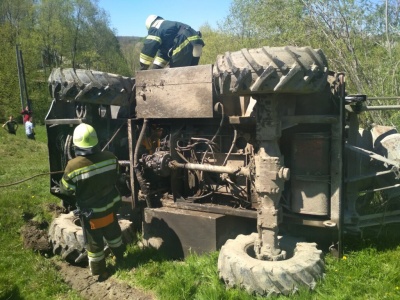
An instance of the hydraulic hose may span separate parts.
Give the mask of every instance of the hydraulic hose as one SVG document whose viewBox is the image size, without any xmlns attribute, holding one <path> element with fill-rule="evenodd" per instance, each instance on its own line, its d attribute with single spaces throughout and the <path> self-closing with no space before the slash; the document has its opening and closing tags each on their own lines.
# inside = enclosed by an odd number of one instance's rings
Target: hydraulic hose
<svg viewBox="0 0 400 300">
<path fill-rule="evenodd" d="M 144 119 L 143 125 L 137 141 L 136 144 L 134 154 L 134 168 L 135 174 L 141 189 L 143 196 L 145 197 L 146 203 L 149 208 L 152 207 L 151 202 L 148 196 L 148 190 L 145 179 L 144 179 L 142 175 L 141 170 L 138 166 L 138 158 L 140 146 L 141 145 L 144 138 L 147 127 L 148 121 L 147 119 Z"/>
</svg>

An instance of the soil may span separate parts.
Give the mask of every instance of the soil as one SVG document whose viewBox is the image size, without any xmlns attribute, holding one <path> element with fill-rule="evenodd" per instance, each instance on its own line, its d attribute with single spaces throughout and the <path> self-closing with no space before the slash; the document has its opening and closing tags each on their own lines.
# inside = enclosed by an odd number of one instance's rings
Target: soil
<svg viewBox="0 0 400 300">
<path fill-rule="evenodd" d="M 72 265 L 64 261 L 54 260 L 57 269 L 66 283 L 79 293 L 82 298 L 91 300 L 102 299 L 128 299 L 147 300 L 156 299 L 156 297 L 150 293 L 138 289 L 118 280 L 112 276 L 115 270 L 110 270 L 110 277 L 103 281 L 98 281 L 98 276 L 91 276 L 87 265 L 78 266 Z M 24 213 L 22 216 L 27 223 L 22 227 L 20 232 L 23 240 L 24 247 L 38 252 L 47 257 L 52 256 L 52 247 L 48 240 L 47 229 L 49 225 L 47 222 L 38 222 L 31 219 L 34 216 L 29 213 Z M 54 205 L 49 205 L 47 209 L 57 215 L 63 211 L 61 207 Z"/>
<path fill-rule="evenodd" d="M 48 227 L 48 222 L 39 222 L 31 220 L 28 220 L 26 224 L 22 227 L 20 232 L 22 236 L 23 240 L 24 248 L 33 250 L 38 251 L 43 254 L 48 254 L 52 249 L 47 237 L 47 232 L 46 228 Z"/>
<path fill-rule="evenodd" d="M 56 264 L 62 277 L 63 277 L 66 283 L 71 286 L 71 288 L 75 290 L 85 299 L 127 299 L 148 300 L 157 299 L 151 293 L 145 292 L 130 286 L 128 284 L 121 282 L 114 278 L 110 277 L 104 281 L 98 281 L 96 276 L 91 276 L 88 268 L 86 267 L 73 266 L 65 262 L 57 262 Z"/>
</svg>

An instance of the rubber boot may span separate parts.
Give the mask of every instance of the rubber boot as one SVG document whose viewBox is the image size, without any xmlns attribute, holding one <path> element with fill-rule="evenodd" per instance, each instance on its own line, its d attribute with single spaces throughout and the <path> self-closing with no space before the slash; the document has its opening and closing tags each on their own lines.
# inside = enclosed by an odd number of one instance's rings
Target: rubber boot
<svg viewBox="0 0 400 300">
<path fill-rule="evenodd" d="M 106 267 L 106 263 L 104 258 L 98 261 L 90 261 L 90 257 L 89 259 L 89 265 L 90 271 L 92 276 L 99 275 L 100 275 L 106 272 L 107 271 Z"/>
<path fill-rule="evenodd" d="M 126 250 L 126 246 L 127 245 L 123 244 L 118 247 L 112 248 L 111 246 L 110 248 L 112 252 L 115 257 L 115 259 L 116 265 L 120 265 L 123 261 L 123 257 L 124 253 Z"/>
</svg>

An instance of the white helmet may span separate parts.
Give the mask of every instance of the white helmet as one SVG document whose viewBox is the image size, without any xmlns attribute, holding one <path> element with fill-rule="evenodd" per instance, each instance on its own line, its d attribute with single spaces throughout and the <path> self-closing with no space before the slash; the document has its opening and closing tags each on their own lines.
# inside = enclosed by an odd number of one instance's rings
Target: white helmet
<svg viewBox="0 0 400 300">
<path fill-rule="evenodd" d="M 146 20 L 145 23 L 147 29 L 148 31 L 151 25 L 157 18 L 162 18 L 156 15 L 149 15 Z"/>
<path fill-rule="evenodd" d="M 82 123 L 75 128 L 73 135 L 73 144 L 78 147 L 88 149 L 86 148 L 91 148 L 97 145 L 98 144 L 98 140 L 97 135 L 95 130 L 92 126 L 88 124 Z"/>
</svg>

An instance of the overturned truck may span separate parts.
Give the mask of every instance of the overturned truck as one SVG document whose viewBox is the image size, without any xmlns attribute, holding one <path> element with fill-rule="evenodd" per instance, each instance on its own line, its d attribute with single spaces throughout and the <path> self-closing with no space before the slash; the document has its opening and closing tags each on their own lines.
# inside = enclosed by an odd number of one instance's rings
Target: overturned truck
<svg viewBox="0 0 400 300">
<path fill-rule="evenodd" d="M 372 125 L 368 128 L 360 128 L 359 114 L 374 108 L 366 106 L 366 95 L 348 95 L 345 90 L 345 74 L 330 72 L 324 52 L 306 47 L 263 47 L 226 53 L 217 57 L 216 64 L 136 72 L 135 79 L 91 70 L 54 69 L 49 78 L 49 88 L 53 100 L 45 121 L 47 129 L 51 177 L 50 192 L 62 199 L 58 187 L 62 174 L 58 173 L 74 155 L 72 136 L 75 126 L 83 122 L 91 124 L 96 129 L 102 149 L 110 150 L 118 157 L 122 176 L 119 189 L 130 209 L 129 220 L 136 230 L 142 231 L 144 243 L 164 251 L 174 258 L 181 258 L 192 251 L 200 254 L 209 251 L 220 250 L 218 265 L 220 277 L 230 287 L 236 286 L 261 295 L 289 294 L 304 285 L 313 288 L 324 275 L 323 250 L 333 250 L 340 254 L 342 235 L 347 232 L 357 233 L 368 227 L 400 221 L 396 198 L 400 192 L 397 184 L 399 177 L 399 135 L 393 127 Z M 61 241 L 58 219 L 52 222 L 49 237 L 55 252 L 75 261 L 84 251 L 80 237 L 73 243 Z"/>
</svg>

